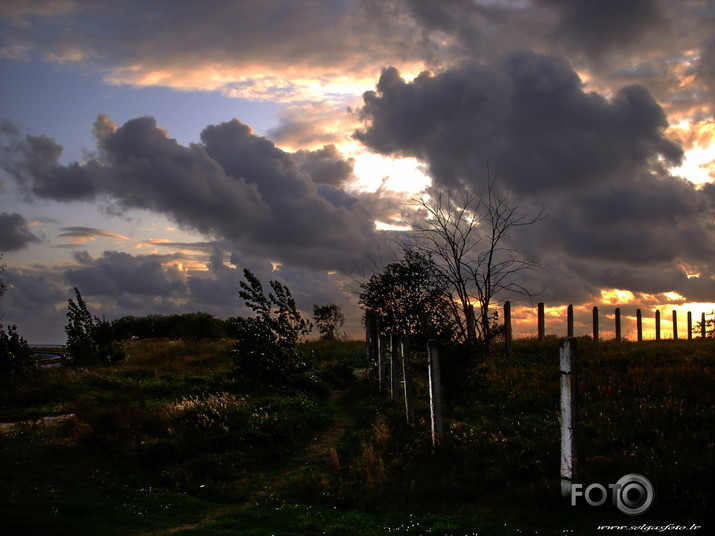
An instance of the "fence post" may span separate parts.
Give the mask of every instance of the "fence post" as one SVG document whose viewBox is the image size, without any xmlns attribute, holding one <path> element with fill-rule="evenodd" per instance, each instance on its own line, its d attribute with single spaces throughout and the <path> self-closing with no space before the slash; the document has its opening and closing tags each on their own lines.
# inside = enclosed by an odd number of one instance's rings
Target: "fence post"
<svg viewBox="0 0 715 536">
<path fill-rule="evenodd" d="M 544 303 L 539 301 L 538 306 L 538 341 L 542 343 L 545 339 L 545 322 Z"/>
<path fill-rule="evenodd" d="M 560 399 L 561 458 L 560 470 L 561 482 L 561 492 L 562 498 L 568 500 L 571 495 L 572 484 L 576 477 L 577 469 L 576 447 L 575 440 L 576 414 L 576 365 L 577 339 L 572 337 L 560 339 L 560 384 L 561 388 Z"/>
<path fill-rule="evenodd" d="M 439 346 L 437 340 L 432 339 L 428 341 L 428 371 L 430 399 L 431 430 L 433 447 L 437 447 L 442 442 L 444 435 L 440 372 L 439 359 Z"/>
<path fill-rule="evenodd" d="M 701 338 L 704 339 L 706 338 L 706 316 L 705 312 L 701 312 Z"/>
<path fill-rule="evenodd" d="M 637 338 L 638 342 L 642 342 L 643 340 L 642 319 L 642 314 L 641 309 L 637 309 L 636 313 L 637 333 Z"/>
<path fill-rule="evenodd" d="M 656 341 L 660 341 L 661 337 L 660 320 L 660 311 L 656 309 L 655 316 L 655 325 L 656 337 Z"/>
<path fill-rule="evenodd" d="M 621 342 L 622 337 L 620 336 L 622 335 L 621 330 L 621 312 L 620 308 L 616 308 L 615 311 L 615 332 L 616 342 Z"/>
<path fill-rule="evenodd" d="M 367 350 L 367 378 L 370 378 L 373 365 L 377 362 L 377 356 L 379 352 L 378 320 L 378 316 L 376 312 L 371 310 L 366 310 L 366 328 Z"/>
<path fill-rule="evenodd" d="M 389 339 L 390 355 L 390 400 L 397 400 L 399 395 L 399 374 L 398 345 L 399 338 L 391 334 Z"/>
<path fill-rule="evenodd" d="M 673 309 L 672 313 L 673 333 L 673 340 L 677 340 L 678 338 L 677 325 L 677 311 Z"/>
<path fill-rule="evenodd" d="M 687 314 L 687 333 L 688 333 L 687 338 L 690 342 L 693 338 L 692 333 L 692 312 L 688 311 Z"/>
<path fill-rule="evenodd" d="M 511 311 L 510 302 L 506 301 L 504 304 L 504 314 L 505 336 L 505 340 L 506 352 L 507 356 L 512 356 L 512 334 Z"/>
<path fill-rule="evenodd" d="M 406 420 L 408 424 L 412 424 L 415 419 L 415 397 L 412 377 L 412 373 L 410 359 L 411 353 L 409 339 L 407 338 L 401 338 L 400 341 L 401 352 L 403 371 L 403 376 L 406 416 Z"/>
<path fill-rule="evenodd" d="M 378 387 L 381 392 L 386 389 L 386 368 L 385 351 L 386 341 L 384 336 L 378 336 L 379 347 L 378 348 Z"/>
<path fill-rule="evenodd" d="M 573 305 L 570 304 L 567 309 L 567 337 L 574 337 L 574 312 Z"/>
<path fill-rule="evenodd" d="M 599 328 L 599 310 L 597 306 L 593 306 L 593 336 L 594 342 L 598 341 L 600 337 Z"/>
<path fill-rule="evenodd" d="M 476 340 L 476 320 L 474 311 L 474 307 L 471 303 L 467 307 L 466 315 L 467 327 L 467 337 L 469 342 Z"/>
</svg>

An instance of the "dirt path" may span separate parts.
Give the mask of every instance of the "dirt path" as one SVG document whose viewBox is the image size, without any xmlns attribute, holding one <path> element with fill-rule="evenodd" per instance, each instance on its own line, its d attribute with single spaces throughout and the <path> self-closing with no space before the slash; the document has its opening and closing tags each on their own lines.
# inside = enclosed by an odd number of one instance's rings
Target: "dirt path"
<svg viewBox="0 0 715 536">
<path fill-rule="evenodd" d="M 9 431 L 20 426 L 35 425 L 54 424 L 75 418 L 75 414 L 66 414 L 62 415 L 42 417 L 35 420 L 27 420 L 12 422 L 0 422 L 0 432 L 5 431 Z"/>
<path fill-rule="evenodd" d="M 334 467 L 340 462 L 337 458 L 336 447 L 350 423 L 349 416 L 340 410 L 336 400 L 343 394 L 342 390 L 331 392 L 329 407 L 333 411 L 334 419 L 330 426 L 313 440 L 309 445 L 281 470 L 267 472 L 257 476 L 253 476 L 236 483 L 236 488 L 246 492 L 246 499 L 242 502 L 231 505 L 222 505 L 213 509 L 197 522 L 145 533 L 141 536 L 169 536 L 190 530 L 194 530 L 205 526 L 215 520 L 229 515 L 239 510 L 244 506 L 261 502 L 280 492 L 287 484 L 312 470 L 320 470 L 329 467 Z"/>
<path fill-rule="evenodd" d="M 248 503 L 256 503 L 269 497 L 273 494 L 280 491 L 285 485 L 312 470 L 319 470 L 332 467 L 339 467 L 339 461 L 336 450 L 336 446 L 345 433 L 349 421 L 347 416 L 337 407 L 336 400 L 345 392 L 339 391 L 332 391 L 330 399 L 330 407 L 333 411 L 334 419 L 330 427 L 317 437 L 288 465 L 288 469 L 280 472 L 265 474 L 259 481 L 254 481 L 256 485 L 253 492 L 249 496 Z"/>
</svg>

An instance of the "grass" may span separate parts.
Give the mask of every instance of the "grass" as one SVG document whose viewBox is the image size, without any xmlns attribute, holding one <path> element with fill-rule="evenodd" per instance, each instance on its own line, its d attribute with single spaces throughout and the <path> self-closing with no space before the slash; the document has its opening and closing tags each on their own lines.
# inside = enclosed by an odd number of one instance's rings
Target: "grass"
<svg viewBox="0 0 715 536">
<path fill-rule="evenodd" d="M 709 509 L 715 498 L 709 479 L 715 472 L 715 414 L 712 390 L 715 378 L 715 346 L 712 341 L 608 342 L 595 344 L 586 338 L 579 339 L 578 368 L 579 409 L 577 433 L 581 482 L 608 484 L 631 472 L 645 475 L 656 488 L 656 503 L 647 513 L 632 519 L 612 507 L 569 506 L 559 503 L 558 339 L 515 341 L 513 356 L 498 355 L 474 362 L 446 352 L 442 360 L 448 429 L 444 444 L 436 451 L 430 442 L 424 355 L 414 355 L 418 423 L 406 425 L 399 400 L 392 402 L 371 384 L 356 378 L 351 370 L 364 367 L 364 345 L 357 342 L 310 343 L 302 348 L 316 361 L 315 381 L 293 389 L 267 392 L 230 378 L 229 342 L 133 341 L 128 348 L 129 358 L 114 367 L 87 369 L 52 369 L 22 380 L 0 384 L 0 422 L 73 412 L 77 419 L 52 426 L 24 425 L 0 433 L 1 484 L 5 497 L 0 508 L 0 531 L 4 534 L 168 534 L 177 527 L 182 535 L 417 534 L 445 535 L 498 534 L 592 534 L 598 525 L 656 525 L 696 523 L 713 529 Z"/>
</svg>

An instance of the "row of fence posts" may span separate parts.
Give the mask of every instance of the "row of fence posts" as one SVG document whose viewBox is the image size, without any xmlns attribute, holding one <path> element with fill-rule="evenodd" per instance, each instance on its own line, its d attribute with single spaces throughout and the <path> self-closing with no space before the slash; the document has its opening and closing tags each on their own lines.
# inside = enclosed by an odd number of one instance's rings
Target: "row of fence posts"
<svg viewBox="0 0 715 536">
<path fill-rule="evenodd" d="M 511 305 L 508 300 L 504 305 L 504 324 L 507 354 L 511 355 L 512 349 L 512 326 Z M 541 301 L 537 306 L 537 326 L 538 340 L 542 343 L 545 339 L 545 305 Z M 592 317 L 593 331 L 593 339 L 597 342 L 600 338 L 599 307 L 593 307 Z M 567 308 L 567 337 L 574 337 L 574 307 L 570 304 Z M 615 308 L 615 341 L 623 341 L 622 334 L 621 309 Z M 636 309 L 636 320 L 637 342 L 643 342 L 643 318 L 641 309 Z M 661 311 L 655 310 L 655 341 L 661 340 Z M 672 332 L 674 341 L 678 339 L 678 311 L 672 310 Z M 693 318 L 691 312 L 687 312 L 687 340 L 693 340 Z M 700 335 L 703 340 L 706 336 L 706 315 L 702 312 L 700 326 Z"/>
<path fill-rule="evenodd" d="M 366 316 L 367 357 L 368 361 L 367 373 L 369 378 L 373 362 L 377 364 L 377 381 L 379 390 L 384 392 L 387 388 L 387 364 L 386 355 L 390 356 L 390 398 L 396 401 L 399 397 L 399 369 L 402 368 L 403 393 L 407 423 L 412 424 L 415 420 L 415 398 L 410 359 L 411 351 L 409 338 L 396 336 L 380 337 L 379 332 L 379 317 L 376 312 L 368 310 Z M 442 442 L 444 435 L 444 427 L 441 386 L 439 345 L 437 340 L 429 340 L 427 344 L 429 393 L 430 399 L 430 415 L 432 442 L 435 447 Z"/>
<path fill-rule="evenodd" d="M 578 339 L 573 336 L 573 306 L 568 307 L 569 336 L 561 339 L 559 349 L 560 381 L 560 412 L 561 450 L 560 461 L 561 495 L 566 500 L 570 499 L 572 484 L 577 476 L 576 437 L 576 360 Z M 409 339 L 391 336 L 384 339 L 387 352 L 382 351 L 383 340 L 379 335 L 379 316 L 373 311 L 366 311 L 366 323 L 368 378 L 373 363 L 377 362 L 378 386 L 382 392 L 386 387 L 386 366 L 385 353 L 390 354 L 390 393 L 393 400 L 399 397 L 398 368 L 401 359 L 406 417 L 408 423 L 415 423 L 414 395 L 410 358 Z M 444 440 L 444 427 L 441 388 L 439 346 L 437 340 L 429 340 L 427 344 L 431 431 L 433 447 L 437 446 Z M 506 302 L 504 308 L 506 343 L 507 352 L 511 354 L 511 316 L 510 303 Z M 544 341 L 544 304 L 539 302 L 539 340 Z M 594 306 L 594 339 L 598 341 L 598 308 Z M 637 313 L 638 331 L 638 340 L 642 342 L 642 319 L 640 309 Z M 620 341 L 620 309 L 616 309 L 616 339 Z M 656 310 L 656 340 L 660 339 L 660 313 Z M 674 339 L 677 339 L 677 315 L 673 311 Z M 691 316 L 688 312 L 689 340 L 692 336 Z M 705 338 L 705 313 L 702 318 L 702 337 Z"/>
</svg>

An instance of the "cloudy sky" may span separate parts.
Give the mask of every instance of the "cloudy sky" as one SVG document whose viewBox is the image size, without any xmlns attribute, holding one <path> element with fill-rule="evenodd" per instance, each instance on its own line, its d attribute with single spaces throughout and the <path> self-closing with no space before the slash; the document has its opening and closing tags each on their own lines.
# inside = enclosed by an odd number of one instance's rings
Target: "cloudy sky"
<svg viewBox="0 0 715 536">
<path fill-rule="evenodd" d="M 626 318 L 643 309 L 711 311 L 715 297 L 715 2 L 707 0 L 259 0 L 197 2 L 192 0 L 8 0 L 0 4 L 0 248 L 7 266 L 3 278 L 9 289 L 0 301 L 3 324 L 15 324 L 31 343 L 64 342 L 65 307 L 73 286 L 79 287 L 94 313 L 109 317 L 204 310 L 223 317 L 245 313 L 237 291 L 243 268 L 250 268 L 265 281 L 274 277 L 286 283 L 305 312 L 314 304 L 339 303 L 347 314 L 349 331 L 359 332 L 359 308 L 345 288 L 355 286 L 346 274 L 386 255 L 401 226 L 415 214 L 404 204 L 432 187 L 483 187 L 489 169 L 524 212 L 543 205 L 546 219 L 513 237 L 513 246 L 544 268 L 526 277 L 555 316 L 551 331 L 559 332 L 560 307 L 572 302 L 582 320 L 595 304 L 607 311 L 621 304 Z"/>
</svg>

